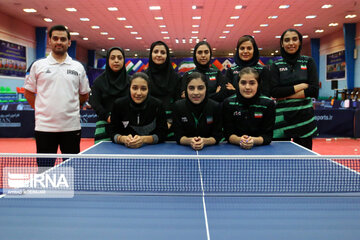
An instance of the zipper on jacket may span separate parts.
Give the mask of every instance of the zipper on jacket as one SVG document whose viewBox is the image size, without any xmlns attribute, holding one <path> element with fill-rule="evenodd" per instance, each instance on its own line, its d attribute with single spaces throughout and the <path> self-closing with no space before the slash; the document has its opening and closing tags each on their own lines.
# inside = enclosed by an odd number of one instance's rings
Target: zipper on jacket
<svg viewBox="0 0 360 240">
<path fill-rule="evenodd" d="M 137 125 L 141 124 L 140 123 L 140 114 L 137 114 Z"/>
</svg>

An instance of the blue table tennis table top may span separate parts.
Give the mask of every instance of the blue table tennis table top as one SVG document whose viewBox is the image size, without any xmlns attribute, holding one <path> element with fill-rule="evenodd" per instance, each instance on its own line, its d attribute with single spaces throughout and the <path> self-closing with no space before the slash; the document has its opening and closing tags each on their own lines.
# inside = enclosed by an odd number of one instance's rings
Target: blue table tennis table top
<svg viewBox="0 0 360 240">
<path fill-rule="evenodd" d="M 0 198 L 0 239 L 138 239 L 154 239 L 158 240 L 167 239 L 185 239 L 190 240 L 197 239 L 256 239 L 279 240 L 284 239 L 301 240 L 305 239 L 358 240 L 360 235 L 360 198 L 355 196 L 351 197 L 295 196 L 275 196 L 271 197 L 257 196 L 222 196 L 186 196 L 166 195 L 162 196 L 146 195 L 142 196 L 126 195 L 120 195 L 76 194 L 74 198 L 64 199 L 20 199 Z M 189 155 L 193 154 L 216 155 L 222 154 L 257 155 L 310 155 L 317 154 L 288 142 L 274 142 L 268 146 L 257 147 L 251 150 L 243 150 L 234 145 L 223 144 L 219 146 L 207 147 L 197 153 L 186 146 L 181 146 L 171 143 L 145 146 L 136 150 L 126 148 L 109 142 L 97 145 L 82 153 L 84 154 L 154 154 Z"/>
<path fill-rule="evenodd" d="M 152 154 L 161 155 L 315 155 L 316 153 L 292 142 L 282 141 L 284 142 L 273 142 L 269 145 L 260 146 L 256 146 L 249 150 L 242 149 L 238 146 L 224 143 L 218 145 L 206 146 L 202 150 L 198 151 L 193 150 L 191 147 L 187 146 L 179 145 L 175 143 L 164 143 L 153 145 L 145 145 L 138 149 L 133 149 L 127 148 L 122 145 L 115 144 L 111 142 L 102 142 L 84 151 L 83 154 L 133 154 L 154 155 Z"/>
</svg>

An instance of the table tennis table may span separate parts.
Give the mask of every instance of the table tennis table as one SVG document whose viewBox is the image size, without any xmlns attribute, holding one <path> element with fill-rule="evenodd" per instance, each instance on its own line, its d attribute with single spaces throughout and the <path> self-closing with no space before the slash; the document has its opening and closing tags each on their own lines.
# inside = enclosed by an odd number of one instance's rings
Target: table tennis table
<svg viewBox="0 0 360 240">
<path fill-rule="evenodd" d="M 221 159 L 221 156 L 241 156 L 281 155 L 292 159 L 299 155 L 312 156 L 317 154 L 291 142 L 273 142 L 269 145 L 255 147 L 251 150 L 244 150 L 235 145 L 225 144 L 205 147 L 202 151 L 195 151 L 187 146 L 181 146 L 174 143 L 166 143 L 154 145 L 146 145 L 139 149 L 131 149 L 109 142 L 102 142 L 84 151 L 80 155 L 104 155 L 104 159 L 93 161 L 78 161 L 78 159 L 68 159 L 65 163 L 93 164 L 95 171 L 111 171 L 110 161 L 120 165 L 115 167 L 136 168 L 129 180 L 120 184 L 132 184 L 139 188 L 153 187 L 152 183 L 143 187 L 140 178 L 147 174 L 146 178 L 161 185 L 152 191 L 143 194 L 141 189 L 135 192 L 127 192 L 126 186 L 124 193 L 117 193 L 102 191 L 102 184 L 110 187 L 118 182 L 107 179 L 103 180 L 93 179 L 89 175 L 81 181 L 97 184 L 101 191 L 94 191 L 75 192 L 74 198 L 48 199 L 12 199 L 4 197 L 0 198 L 0 239 L 155 239 L 184 239 L 188 240 L 211 239 L 256 239 L 279 240 L 284 239 L 301 240 L 305 239 L 350 240 L 358 240 L 360 236 L 360 198 L 358 193 L 350 194 L 292 194 L 286 191 L 279 194 L 237 194 L 232 188 L 242 188 L 233 182 L 241 181 L 241 175 L 229 181 L 215 169 L 221 169 L 223 164 L 231 163 L 228 169 L 222 173 L 236 174 L 244 165 L 231 165 L 233 160 Z M 201 162 L 201 168 L 191 171 L 191 175 L 198 172 L 202 179 L 195 183 L 194 176 L 188 177 L 178 176 L 176 171 L 166 175 L 166 181 L 171 181 L 175 178 L 171 185 L 181 191 L 168 192 L 169 184 L 151 173 L 155 172 L 162 173 L 163 160 L 154 165 L 152 159 L 142 166 L 138 166 L 136 160 L 122 162 L 115 159 L 107 159 L 105 155 L 130 155 L 147 156 L 151 155 L 176 156 L 178 159 L 171 163 L 171 167 L 189 167 L 181 164 L 188 161 L 181 159 L 181 155 L 204 159 L 208 156 L 220 156 L 217 160 Z M 331 167 L 353 179 L 356 185 L 360 182 L 359 172 L 331 161 Z M 239 174 L 251 179 L 255 176 L 245 175 L 249 171 L 259 171 L 255 174 L 262 174 L 268 163 L 261 160 L 250 159 L 244 162 L 260 164 Z M 226 183 L 230 190 L 219 194 L 213 192 L 214 188 L 223 187 Z M 195 185 L 189 194 L 183 194 L 183 190 L 187 188 L 188 181 Z M 304 171 L 301 165 L 297 165 L 289 173 L 294 174 Z M 264 187 L 266 191 L 278 183 L 276 178 L 271 184 Z M 303 188 L 294 184 L 290 178 L 288 188 Z M 215 178 L 210 180 L 206 175 L 214 170 Z M 127 174 L 123 172 L 115 172 L 114 176 Z M 187 184 L 178 183 L 178 177 Z M 78 169 L 84 170 L 89 167 L 85 165 Z M 264 181 L 273 181 L 271 176 Z M 346 188 L 348 182 L 340 184 Z M 126 176 L 118 176 L 121 181 Z M 327 181 L 333 181 L 330 175 Z M 318 176 L 308 181 L 316 180 Z M 207 188 L 210 183 L 213 188 Z"/>
</svg>

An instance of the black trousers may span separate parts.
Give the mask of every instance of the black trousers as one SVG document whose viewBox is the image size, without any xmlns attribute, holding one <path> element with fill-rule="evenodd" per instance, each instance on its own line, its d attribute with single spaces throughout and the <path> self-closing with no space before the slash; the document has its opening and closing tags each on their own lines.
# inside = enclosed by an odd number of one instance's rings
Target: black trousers
<svg viewBox="0 0 360 240">
<path fill-rule="evenodd" d="M 37 153 L 47 153 L 56 154 L 59 146 L 60 146 L 61 153 L 66 154 L 76 154 L 80 152 L 81 129 L 76 131 L 62 132 L 47 132 L 35 131 L 35 137 L 36 143 Z M 38 167 L 51 167 L 55 165 L 56 158 L 52 159 L 44 158 L 37 158 Z"/>
<path fill-rule="evenodd" d="M 312 150 L 313 140 L 312 142 L 312 137 L 308 137 L 306 138 L 286 138 L 272 139 L 275 141 L 291 141 L 291 140 L 296 143 L 302 146 L 311 150 Z"/>
</svg>

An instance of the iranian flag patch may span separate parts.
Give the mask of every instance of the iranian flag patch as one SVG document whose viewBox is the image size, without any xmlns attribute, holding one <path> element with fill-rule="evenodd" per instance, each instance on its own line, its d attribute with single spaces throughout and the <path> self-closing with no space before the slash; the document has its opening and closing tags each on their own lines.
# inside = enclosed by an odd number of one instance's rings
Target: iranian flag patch
<svg viewBox="0 0 360 240">
<path fill-rule="evenodd" d="M 209 77 L 210 81 L 215 81 L 216 80 L 216 76 L 211 76 Z"/>
<path fill-rule="evenodd" d="M 255 112 L 254 115 L 255 118 L 262 118 L 263 116 L 262 112 Z"/>
<path fill-rule="evenodd" d="M 301 70 L 307 70 L 307 66 L 305 65 L 301 65 Z"/>
</svg>

